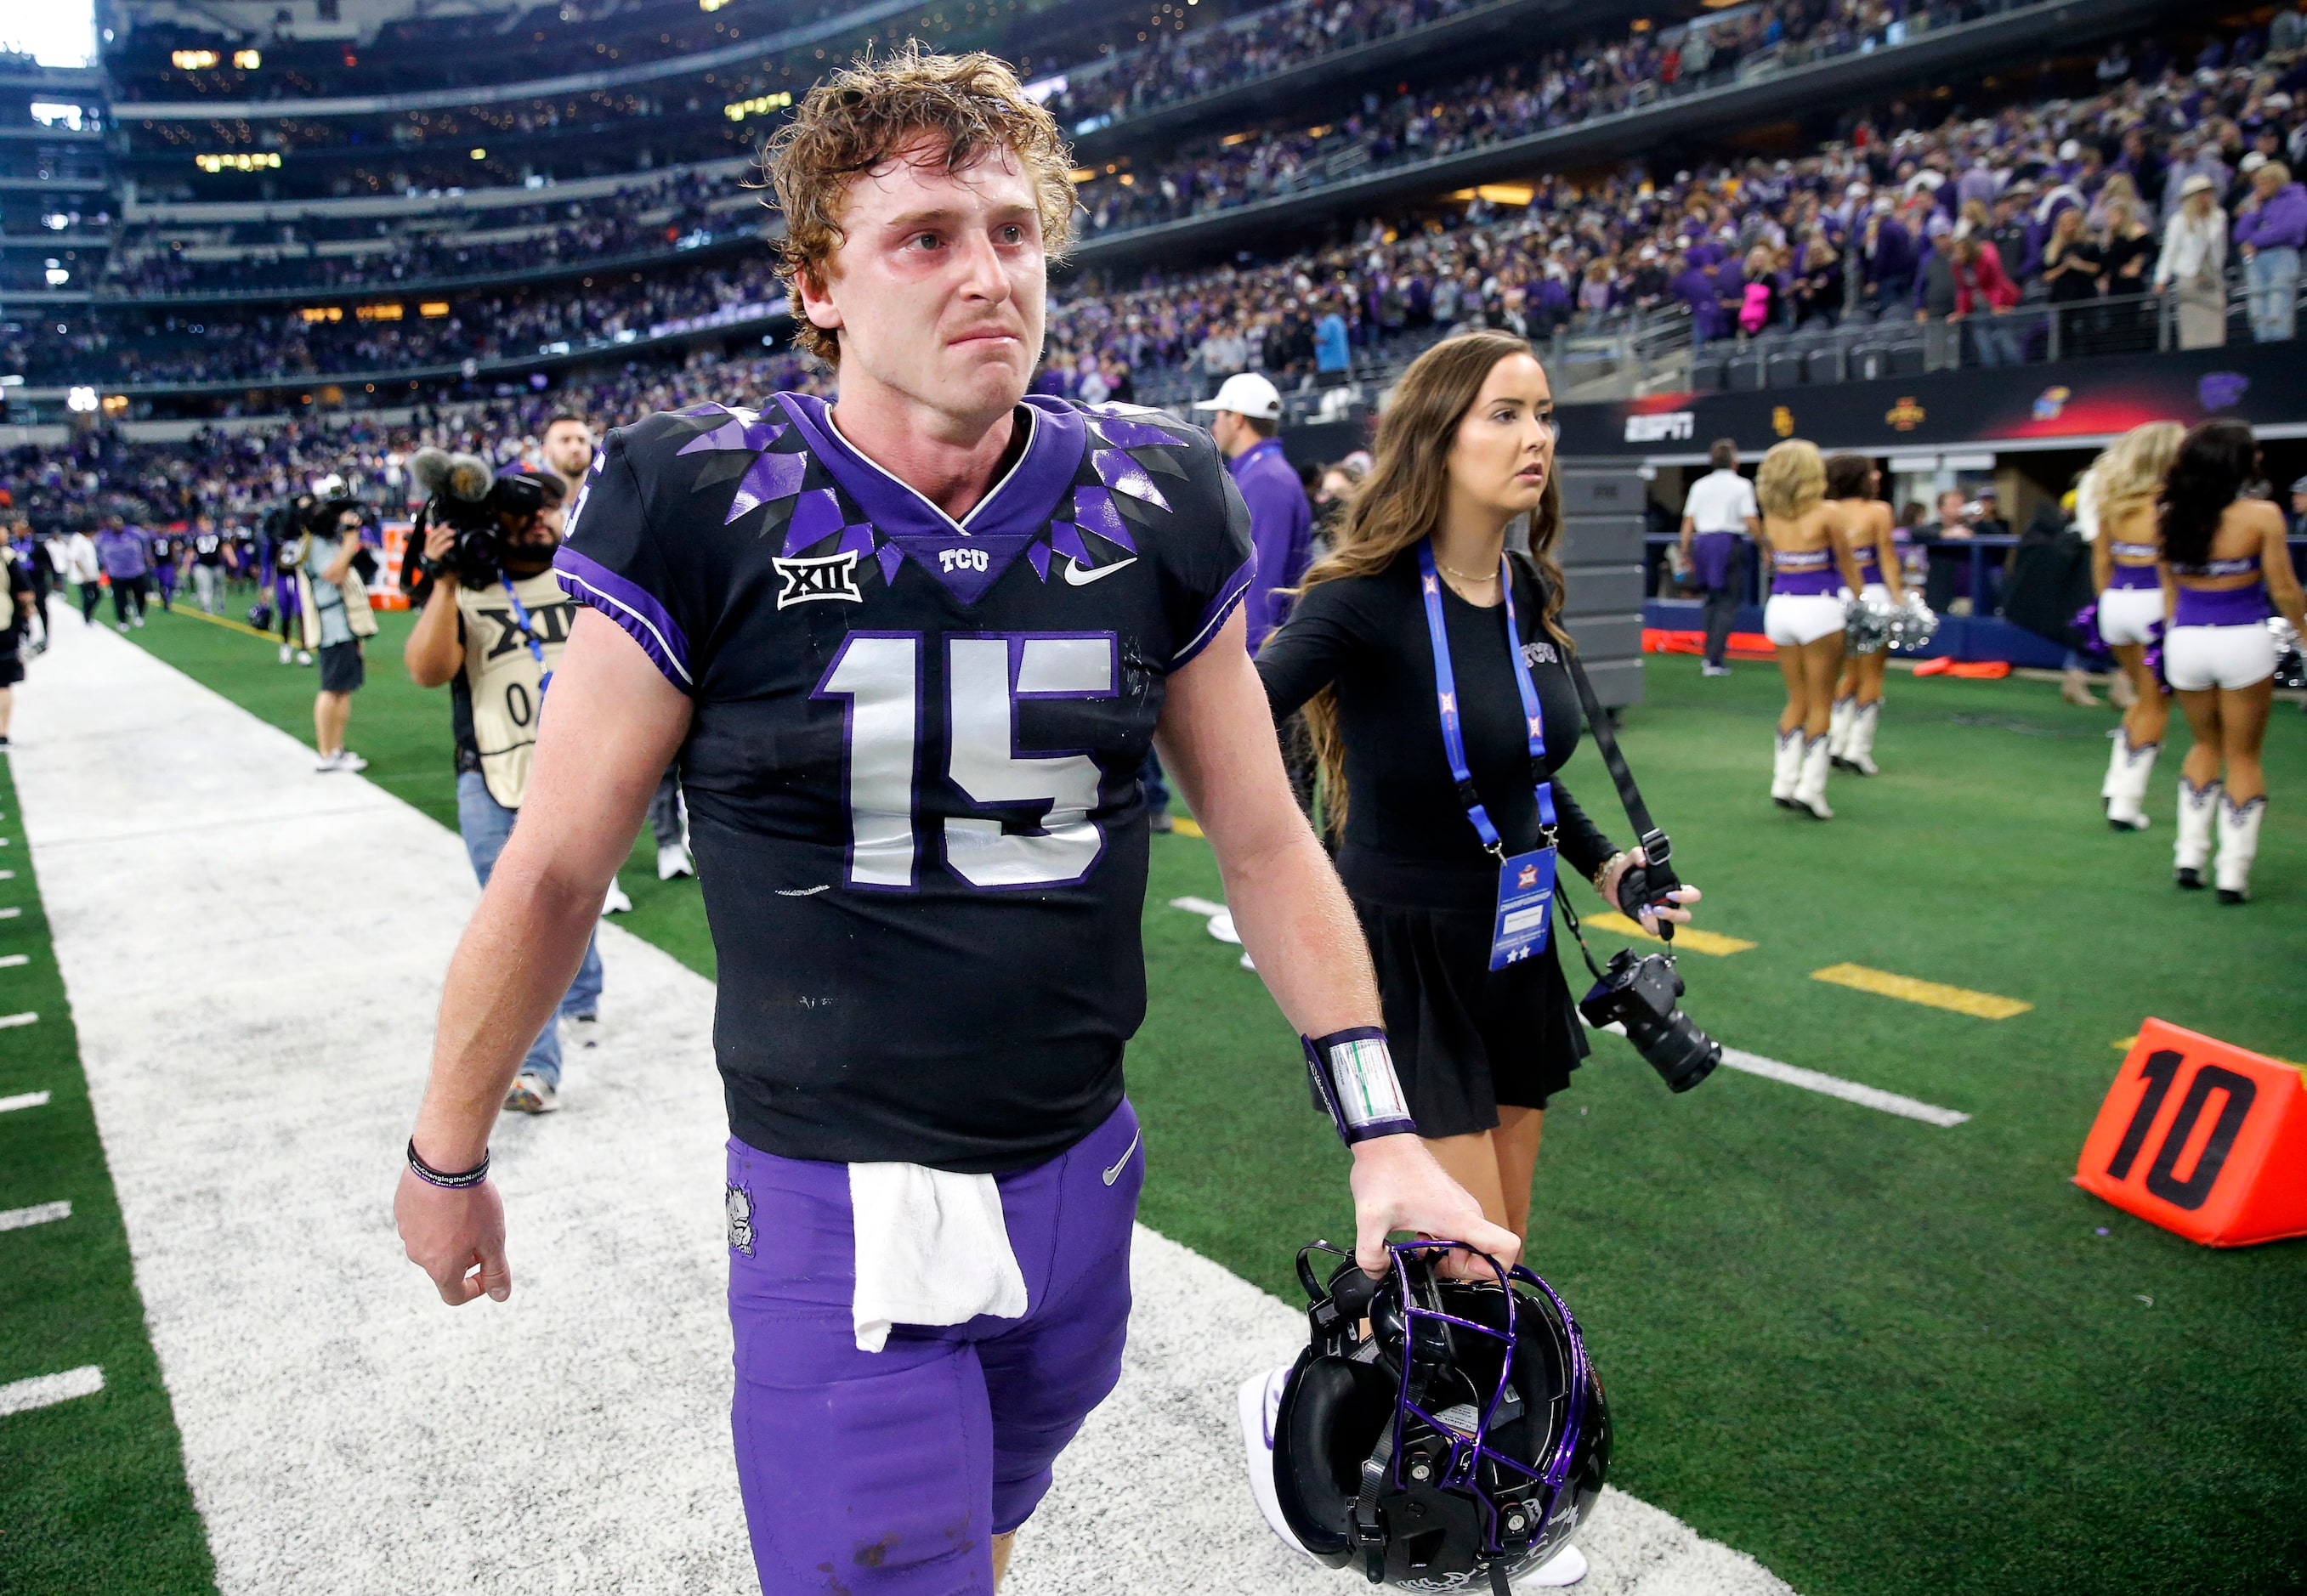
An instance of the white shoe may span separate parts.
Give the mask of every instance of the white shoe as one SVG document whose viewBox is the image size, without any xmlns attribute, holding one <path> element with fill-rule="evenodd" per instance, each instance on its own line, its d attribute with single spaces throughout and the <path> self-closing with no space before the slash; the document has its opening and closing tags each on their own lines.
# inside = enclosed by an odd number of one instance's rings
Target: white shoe
<svg viewBox="0 0 2307 1596">
<path fill-rule="evenodd" d="M 344 753 L 340 751 L 334 754 L 321 755 L 316 761 L 314 767 L 317 773 L 330 773 L 343 769 Z"/>
<path fill-rule="evenodd" d="M 2199 790 L 2182 774 L 2179 782 L 2179 801 L 2174 853 L 2174 883 L 2183 889 L 2198 890 L 2205 885 L 2201 872 L 2210 861 L 2215 819 L 2224 796 L 2223 784 L 2216 779 Z"/>
<path fill-rule="evenodd" d="M 2217 815 L 2217 850 L 2214 865 L 2217 900 L 2223 904 L 2238 905 L 2249 900 L 2249 878 L 2257 850 L 2260 824 L 2268 805 L 2264 794 L 2238 807 L 2222 793 Z"/>
<path fill-rule="evenodd" d="M 1726 664 L 1702 663 L 1702 676 L 1705 678 L 1728 678 L 1731 673 L 1730 668 Z"/>
<path fill-rule="evenodd" d="M 1774 759 L 1774 770 L 1771 790 L 1771 798 L 1782 807 L 1793 807 L 1795 789 L 1800 775 L 1804 738 L 1799 727 L 1792 730 L 1777 734 Z"/>
<path fill-rule="evenodd" d="M 279 649 L 279 661 L 283 667 L 291 663 L 292 653 L 291 647 L 286 644 L 281 644 Z"/>
<path fill-rule="evenodd" d="M 142 613 L 140 611 L 133 617 L 132 625 L 135 627 L 140 629 L 145 626 L 145 619 Z"/>
<path fill-rule="evenodd" d="M 1855 706 L 1844 743 L 1842 755 L 1839 763 L 1842 768 L 1861 775 L 1873 776 L 1880 772 L 1871 755 L 1871 751 L 1879 721 L 1880 701 Z"/>
<path fill-rule="evenodd" d="M 660 881 L 669 881 L 680 876 L 693 876 L 695 873 L 693 861 L 686 847 L 679 842 L 669 845 L 661 845 L 657 851 L 657 872 Z"/>
<path fill-rule="evenodd" d="M 565 1048 L 592 1049 L 597 1046 L 602 1028 L 597 1014 L 560 1017 L 558 1022 L 561 1037 Z"/>
<path fill-rule="evenodd" d="M 340 751 L 338 756 L 337 769 L 350 773 L 365 770 L 369 764 L 364 757 L 347 749 Z"/>
<path fill-rule="evenodd" d="M 296 662 L 300 666 L 311 666 L 313 661 L 313 657 L 310 652 L 300 648 L 296 654 Z"/>
<path fill-rule="evenodd" d="M 127 623 L 116 621 L 116 628 L 121 635 L 125 636 L 130 629 Z"/>
<path fill-rule="evenodd" d="M 2112 828 L 2118 831 L 2144 831 L 2150 824 L 2143 805 L 2160 744 L 2134 748 L 2129 742 L 2126 730 L 2119 724 L 2114 734 L 2108 773 L 2103 786 L 2106 816 Z"/>
<path fill-rule="evenodd" d="M 1830 758 L 1839 765 L 1845 754 L 1857 707 L 1855 696 L 1835 698 L 1831 711 L 1829 736 Z"/>
<path fill-rule="evenodd" d="M 1264 1374 L 1248 1377 L 1238 1388 L 1238 1410 L 1251 1492 L 1265 1522 L 1285 1546 L 1299 1556 L 1313 1560 L 1289 1525 L 1279 1506 L 1274 1475 L 1274 1428 L 1291 1366 L 1286 1365 Z"/>
<path fill-rule="evenodd" d="M 1574 1545 L 1567 1545 L 1539 1567 L 1514 1580 L 1513 1584 L 1518 1589 L 1559 1588 L 1574 1585 L 1583 1580 L 1589 1571 L 1588 1560 Z"/>
<path fill-rule="evenodd" d="M 505 1100 L 504 1107 L 510 1111 L 533 1114 L 542 1114 L 556 1111 L 559 1106 L 557 1086 L 542 1076 L 533 1072 L 524 1071 L 517 1077 Z"/>
<path fill-rule="evenodd" d="M 1821 820 L 1831 820 L 1834 814 L 1824 799 L 1831 765 L 1826 737 L 1805 741 L 1799 761 L 1799 776 L 1792 798 L 1792 807 Z"/>
<path fill-rule="evenodd" d="M 613 879 L 607 888 L 601 914 L 603 917 L 613 914 L 630 911 L 633 907 L 632 900 Z"/>
</svg>

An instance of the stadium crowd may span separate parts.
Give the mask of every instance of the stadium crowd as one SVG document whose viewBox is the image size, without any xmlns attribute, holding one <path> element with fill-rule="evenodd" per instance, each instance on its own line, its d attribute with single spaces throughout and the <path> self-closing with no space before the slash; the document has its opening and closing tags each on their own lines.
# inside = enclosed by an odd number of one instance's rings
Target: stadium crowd
<svg viewBox="0 0 2307 1596">
<path fill-rule="evenodd" d="M 671 179 L 640 179 L 578 202 L 546 199 L 530 206 L 469 213 L 455 231 L 442 231 L 438 212 L 412 219 L 400 232 L 366 217 L 333 223 L 319 214 L 295 223 L 244 224 L 223 229 L 227 235 L 193 254 L 184 247 L 193 230 L 176 223 L 125 230 L 113 250 L 99 291 L 107 299 L 280 289 L 390 290 L 447 279 L 550 269 L 557 265 L 670 252 L 699 232 L 754 219 L 726 202 L 746 199 L 742 178 L 685 173 Z M 361 240 L 368 236 L 361 253 L 320 253 L 322 247 Z M 211 251 L 230 247 L 229 258 L 210 258 Z"/>
</svg>

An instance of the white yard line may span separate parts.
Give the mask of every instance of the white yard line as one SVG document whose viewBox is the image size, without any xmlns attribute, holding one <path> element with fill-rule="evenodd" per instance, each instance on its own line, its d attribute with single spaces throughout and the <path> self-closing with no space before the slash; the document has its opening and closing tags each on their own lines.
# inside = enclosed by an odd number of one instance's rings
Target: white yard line
<svg viewBox="0 0 2307 1596">
<path fill-rule="evenodd" d="M 23 910 L 19 907 L 0 908 L 0 920 L 12 919 L 20 917 Z"/>
<path fill-rule="evenodd" d="M 0 1015 L 0 1029 L 29 1026 L 37 1022 L 39 1019 L 38 1011 L 25 1011 L 13 1014 Z"/>
<path fill-rule="evenodd" d="M 70 1200 L 59 1200 L 16 1209 L 0 1210 L 0 1232 L 27 1228 L 69 1218 L 73 1213 Z"/>
<path fill-rule="evenodd" d="M 1970 1120 L 1969 1114 L 1744 1051 L 1725 1046 L 1720 1059 L 1723 1066 L 1943 1128 L 1951 1128 Z"/>
<path fill-rule="evenodd" d="M 0 955 L 0 969 L 11 969 L 25 966 L 29 961 L 29 955 L 21 954 Z"/>
<path fill-rule="evenodd" d="M 0 1384 L 0 1417 L 39 1409 L 100 1392 L 105 1383 L 100 1367 L 85 1366 L 67 1371 Z"/>
<path fill-rule="evenodd" d="M 670 1592 L 757 1590 L 731 1463 L 722 1167 L 725 1122 L 711 1051 L 712 986 L 658 950 L 604 925 L 606 1038 L 571 1062 L 561 1114 L 501 1123 L 493 1152 L 510 1218 L 512 1301 L 448 1310 L 399 1250 L 389 1206 L 425 1068 L 440 975 L 476 893 L 458 839 L 364 781 L 313 773 L 309 751 L 107 632 L 90 632 L 44 655 L 39 692 L 21 696 L 15 780 L 150 1327 L 224 1592 Z M 1303 1313 L 1142 1228 L 1132 1268 L 1137 1304 L 1122 1383 L 1059 1464 L 1057 1487 L 1026 1532 L 1005 1596 L 1342 1596 L 1346 1576 L 1296 1560 L 1264 1528 L 1241 1479 L 1233 1387 L 1304 1344 Z M 1776 1596 L 1787 1588 L 1753 1561 L 1614 1491 L 1582 1540 L 1595 1566 L 1583 1596 Z M 200 847 L 134 847 L 159 824 L 202 824 Z"/>
<path fill-rule="evenodd" d="M 0 1113 L 34 1108 L 47 1105 L 50 1100 L 50 1094 L 47 1089 L 0 1097 Z"/>
</svg>

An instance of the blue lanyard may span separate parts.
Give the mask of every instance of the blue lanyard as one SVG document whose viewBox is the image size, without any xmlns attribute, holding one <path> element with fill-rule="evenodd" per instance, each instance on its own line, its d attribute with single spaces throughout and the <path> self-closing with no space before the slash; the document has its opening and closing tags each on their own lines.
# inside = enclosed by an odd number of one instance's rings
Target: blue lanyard
<svg viewBox="0 0 2307 1596">
<path fill-rule="evenodd" d="M 1429 540 L 1419 544 L 1422 595 L 1430 637 L 1444 742 L 1459 796 L 1486 849 L 1504 858 L 1504 845 L 1480 799 L 1469 770 L 1440 593 L 1441 585 Z M 1540 825 L 1539 847 L 1553 847 L 1557 820 L 1549 781 L 1536 778 L 1546 758 L 1541 714 L 1535 687 L 1522 650 L 1514 605 L 1510 559 L 1502 551 L 1500 577 L 1513 668 L 1524 713 Z"/>
<path fill-rule="evenodd" d="M 538 692 L 540 702 L 549 686 L 554 671 L 545 664 L 543 646 L 537 636 L 529 613 L 519 598 L 510 577 L 500 571 L 500 580 L 510 603 L 515 622 L 532 656 L 542 670 Z"/>
</svg>

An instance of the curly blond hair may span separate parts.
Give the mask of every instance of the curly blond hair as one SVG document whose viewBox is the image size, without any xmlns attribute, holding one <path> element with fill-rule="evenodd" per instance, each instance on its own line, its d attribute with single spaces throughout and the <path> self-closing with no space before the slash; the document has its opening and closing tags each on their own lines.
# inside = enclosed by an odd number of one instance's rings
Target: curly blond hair
<svg viewBox="0 0 2307 1596">
<path fill-rule="evenodd" d="M 1761 509 L 1779 519 L 1796 519 L 1823 500 L 1827 481 L 1822 457 L 1815 445 L 1805 440 L 1790 439 L 1773 446 L 1764 456 L 1756 472 L 1755 491 Z"/>
<path fill-rule="evenodd" d="M 821 291 L 845 235 L 840 219 L 851 184 L 927 136 L 942 148 L 941 165 L 948 173 L 964 170 L 996 148 L 1013 150 L 1035 186 L 1046 257 L 1062 260 L 1072 242 L 1075 195 L 1069 148 L 1051 113 L 1025 95 L 1011 67 L 990 54 L 938 55 L 909 40 L 898 52 L 878 60 L 863 55 L 809 91 L 794 117 L 776 132 L 761 154 L 762 166 L 786 222 L 776 245 L 802 348 L 836 367 L 840 359 L 837 329 L 820 329 L 808 321 L 801 294 L 802 279 Z"/>
<path fill-rule="evenodd" d="M 2178 454 L 2186 430 L 2177 422 L 2163 421 L 2144 423 L 2125 432 L 2095 459 L 2078 494 L 2079 501 L 2087 496 L 2092 503 L 2100 528 L 2108 526 L 2158 495 Z"/>
</svg>

